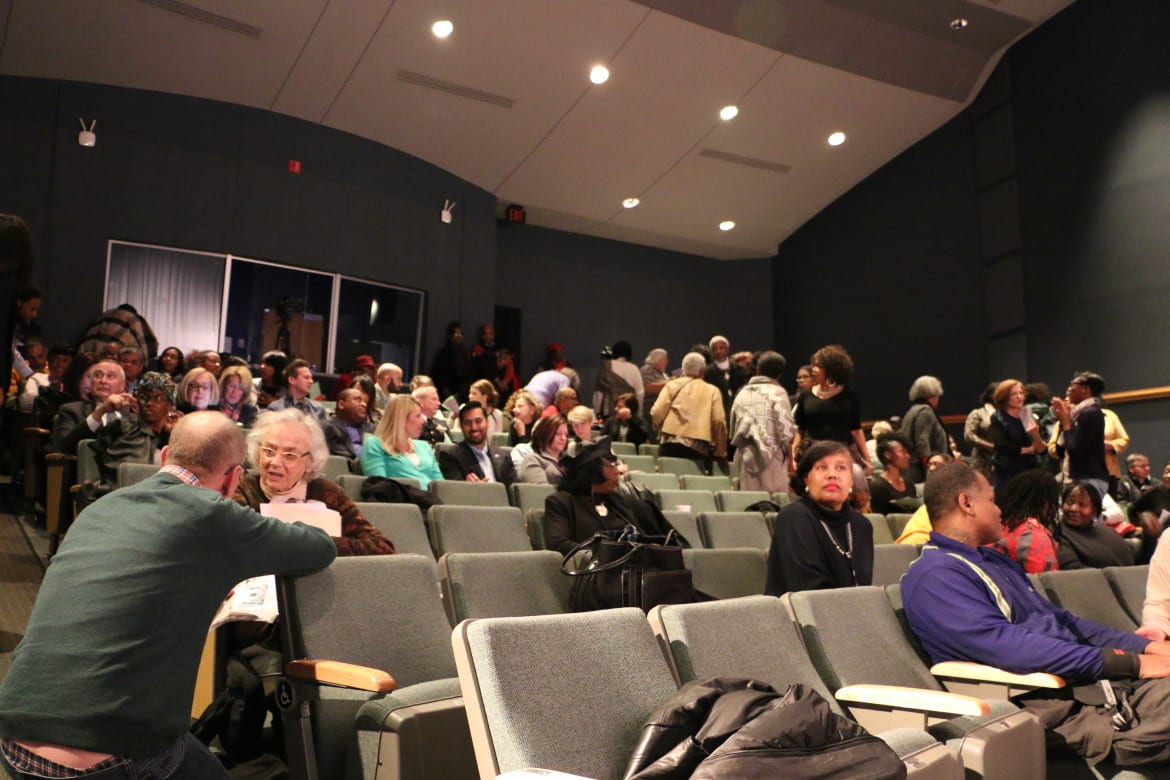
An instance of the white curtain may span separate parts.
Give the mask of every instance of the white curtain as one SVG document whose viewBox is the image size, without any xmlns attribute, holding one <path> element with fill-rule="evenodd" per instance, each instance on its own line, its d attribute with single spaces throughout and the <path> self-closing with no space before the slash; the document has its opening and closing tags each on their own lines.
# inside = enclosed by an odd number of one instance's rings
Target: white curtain
<svg viewBox="0 0 1170 780">
<path fill-rule="evenodd" d="M 146 319 L 158 337 L 160 351 L 168 346 L 178 346 L 185 354 L 193 350 L 220 349 L 220 328 L 226 256 L 111 241 L 105 304 L 106 310 L 128 302 Z"/>
</svg>

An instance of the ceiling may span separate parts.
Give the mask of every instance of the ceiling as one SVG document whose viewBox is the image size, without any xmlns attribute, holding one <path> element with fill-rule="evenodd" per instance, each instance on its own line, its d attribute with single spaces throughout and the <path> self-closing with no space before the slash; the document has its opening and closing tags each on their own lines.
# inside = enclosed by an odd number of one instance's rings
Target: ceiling
<svg viewBox="0 0 1170 780">
<path fill-rule="evenodd" d="M 722 259 L 772 256 L 782 239 L 866 176 L 957 114 L 976 94 L 1006 48 L 1073 0 L 248 0 L 0 0 L 0 74 L 82 81 L 183 94 L 265 109 L 362 136 L 422 158 L 495 194 L 500 205 L 522 204 L 532 224 Z M 596 87 L 587 79 L 590 67 L 608 65 L 610 81 Z M 442 41 L 430 33 L 439 18 L 454 22 L 454 34 Z M 836 130 L 848 134 L 844 144 L 832 148 L 825 139 Z M 740 112 L 724 122 L 718 110 L 733 103 Z M 637 208 L 622 208 L 629 196 L 641 199 Z M 950 28 L 957 17 L 969 21 L 963 30 Z M 718 230 L 724 219 L 737 223 L 731 231 Z"/>
</svg>

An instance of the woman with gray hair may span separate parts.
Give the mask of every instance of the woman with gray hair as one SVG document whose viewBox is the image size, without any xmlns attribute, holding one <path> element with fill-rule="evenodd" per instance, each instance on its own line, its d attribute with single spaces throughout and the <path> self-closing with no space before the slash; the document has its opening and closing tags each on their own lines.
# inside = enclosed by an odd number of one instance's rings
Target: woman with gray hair
<svg viewBox="0 0 1170 780">
<path fill-rule="evenodd" d="M 659 432 L 660 456 L 689 458 L 698 462 L 705 471 L 710 471 L 712 460 L 726 461 L 727 448 L 727 425 L 720 390 L 702 379 L 706 366 L 706 359 L 698 352 L 690 352 L 682 360 L 682 375 L 666 383 L 651 410 L 652 423 Z"/>
<path fill-rule="evenodd" d="M 934 376 L 924 375 L 914 381 L 909 391 L 910 409 L 905 413 L 899 430 L 911 444 L 911 461 L 904 474 L 915 483 L 925 482 L 926 464 L 932 454 L 949 454 L 948 436 L 937 413 L 937 408 L 943 389 L 941 381 Z"/>
<path fill-rule="evenodd" d="M 247 438 L 249 462 L 257 469 L 258 474 L 244 473 L 233 499 L 258 511 L 262 503 L 304 503 L 317 504 L 340 513 L 342 524 L 342 536 L 333 538 L 339 555 L 389 554 L 396 552 L 393 543 L 367 521 L 344 490 L 332 481 L 320 477 L 329 453 L 322 429 L 316 419 L 294 408 L 260 414 Z"/>
<path fill-rule="evenodd" d="M 661 348 L 654 348 L 648 353 L 640 369 L 644 391 L 642 406 L 643 414 L 648 423 L 650 419 L 650 412 L 662 389 L 670 379 L 666 371 L 668 363 L 668 354 L 666 350 Z"/>
</svg>

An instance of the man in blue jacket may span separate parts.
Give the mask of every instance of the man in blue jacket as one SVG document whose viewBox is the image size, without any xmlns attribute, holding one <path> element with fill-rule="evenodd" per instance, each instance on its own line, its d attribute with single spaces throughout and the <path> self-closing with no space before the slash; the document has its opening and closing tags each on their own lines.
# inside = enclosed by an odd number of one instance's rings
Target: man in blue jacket
<svg viewBox="0 0 1170 780">
<path fill-rule="evenodd" d="M 1106 680 L 1125 681 L 1165 678 L 1170 674 L 1170 645 L 1100 625 L 1062 610 L 1035 592 L 1020 566 L 990 545 L 1001 537 L 1000 514 L 987 478 L 967 465 L 956 463 L 942 466 L 928 477 L 923 496 L 932 524 L 930 542 L 902 580 L 901 589 L 907 620 L 933 662 L 960 660 L 988 664 L 1016 673 L 1047 672 L 1060 675 L 1073 685 Z M 1170 761 L 1170 681 L 1160 679 L 1154 682 L 1133 684 L 1131 703 L 1138 716 L 1129 730 L 1114 731 L 1107 707 L 1083 706 L 1069 696 L 1056 707 L 1050 702 L 1031 709 L 1075 751 L 1093 763 L 1110 756 L 1120 766 Z"/>
<path fill-rule="evenodd" d="M 231 499 L 240 475 L 245 452 L 243 437 L 232 421 L 219 412 L 198 412 L 184 416 L 173 428 L 160 473 L 136 485 L 115 491 L 83 510 L 46 572 L 24 636 L 0 691 L 0 765 L 16 780 L 51 777 L 143 778 L 164 776 L 172 780 L 227 778 L 225 768 L 188 732 L 190 704 L 204 639 L 219 604 L 237 582 L 263 574 L 306 574 L 328 566 L 337 552 L 332 539 L 320 529 L 264 517 Z"/>
</svg>

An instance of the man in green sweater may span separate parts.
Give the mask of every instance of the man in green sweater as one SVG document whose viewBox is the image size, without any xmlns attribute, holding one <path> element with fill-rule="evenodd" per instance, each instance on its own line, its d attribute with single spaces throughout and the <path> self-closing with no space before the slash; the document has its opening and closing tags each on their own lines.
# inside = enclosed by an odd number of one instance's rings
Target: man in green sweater
<svg viewBox="0 0 1170 780">
<path fill-rule="evenodd" d="M 245 454 L 243 435 L 227 417 L 214 411 L 185 415 L 174 427 L 160 473 L 136 485 L 118 490 L 91 505 L 79 516 L 46 573 L 23 640 L 14 653 L 11 669 L 0 687 L 0 763 L 14 779 L 101 776 L 102 780 L 164 776 L 176 780 L 228 777 L 219 762 L 188 733 L 188 713 L 204 639 L 218 606 L 235 583 L 261 574 L 304 575 L 330 565 L 337 549 L 328 535 L 317 528 L 266 518 L 232 500 Z"/>
</svg>

